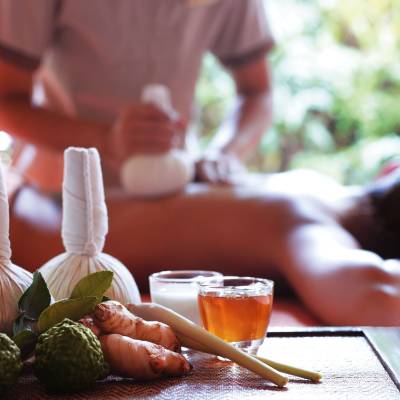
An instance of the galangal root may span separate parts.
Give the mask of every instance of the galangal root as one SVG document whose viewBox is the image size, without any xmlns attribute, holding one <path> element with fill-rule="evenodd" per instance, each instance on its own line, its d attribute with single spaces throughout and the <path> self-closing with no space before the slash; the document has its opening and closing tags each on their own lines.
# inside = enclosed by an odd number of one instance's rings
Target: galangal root
<svg viewBox="0 0 400 400">
<path fill-rule="evenodd" d="M 134 378 L 138 380 L 148 380 L 161 377 L 172 377 L 184 375 L 189 372 L 192 368 L 191 364 L 182 355 L 167 349 L 162 346 L 152 343 L 140 340 L 133 339 L 129 337 L 118 334 L 109 334 L 100 337 L 103 352 L 106 360 L 109 364 L 112 372 L 120 376 Z"/>
<path fill-rule="evenodd" d="M 92 315 L 90 313 L 79 320 L 80 323 L 91 330 L 93 334 L 94 333 L 98 338 L 101 334 L 101 330 L 96 324 Z"/>
<path fill-rule="evenodd" d="M 109 364 L 112 372 L 120 376 L 132 378 L 139 380 L 148 380 L 161 377 L 172 377 L 184 375 L 193 369 L 185 357 L 178 353 L 180 349 L 180 344 L 172 329 L 166 324 L 153 321 L 148 322 L 134 315 L 120 303 L 116 301 L 107 301 L 97 305 L 93 313 L 82 318 L 80 322 L 91 330 L 100 340 L 105 358 Z"/>
<path fill-rule="evenodd" d="M 167 325 L 163 323 L 155 321 L 147 321 L 133 314 L 123 305 L 116 301 L 107 301 L 97 305 L 93 314 L 93 318 L 96 326 L 100 328 L 103 333 L 110 334 L 119 334 L 134 339 L 148 341 L 162 346 L 169 350 L 180 352 L 180 344 L 173 330 Z"/>
</svg>

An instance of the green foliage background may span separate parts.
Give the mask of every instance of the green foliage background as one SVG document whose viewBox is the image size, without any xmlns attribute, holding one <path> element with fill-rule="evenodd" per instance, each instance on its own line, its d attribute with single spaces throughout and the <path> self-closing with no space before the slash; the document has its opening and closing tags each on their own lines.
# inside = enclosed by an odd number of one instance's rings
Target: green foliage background
<svg viewBox="0 0 400 400">
<path fill-rule="evenodd" d="M 383 165 L 400 154 L 400 115 L 399 111 L 400 91 L 400 8 L 397 0 L 266 0 L 266 7 L 271 27 L 279 45 L 270 56 L 274 75 L 275 122 L 264 138 L 256 155 L 248 162 L 252 169 L 264 171 L 278 171 L 302 167 L 312 168 L 332 176 L 345 183 L 362 183 L 371 179 Z M 197 97 L 202 113 L 199 125 L 202 139 L 205 144 L 214 132 L 224 114 L 229 108 L 234 92 L 232 81 L 212 57 L 208 56 L 204 61 Z"/>
</svg>

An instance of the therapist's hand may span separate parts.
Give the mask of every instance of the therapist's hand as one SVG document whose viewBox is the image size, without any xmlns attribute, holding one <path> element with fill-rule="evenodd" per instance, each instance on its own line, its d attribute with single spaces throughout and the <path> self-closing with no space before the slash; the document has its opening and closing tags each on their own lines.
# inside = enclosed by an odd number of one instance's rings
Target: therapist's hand
<svg viewBox="0 0 400 400">
<path fill-rule="evenodd" d="M 235 156 L 223 154 L 219 154 L 218 156 L 206 156 L 200 159 L 196 163 L 196 173 L 195 180 L 198 182 L 205 182 L 215 184 L 233 185 L 233 184 L 237 183 L 240 177 L 246 170 L 244 166 Z"/>
<path fill-rule="evenodd" d="M 109 140 L 110 151 L 115 161 L 120 162 L 132 155 L 137 154 L 159 154 L 167 152 L 173 148 L 180 147 L 182 142 L 186 124 L 178 115 L 170 116 L 152 104 L 147 104 L 139 103 L 131 105 L 122 111 L 114 124 L 110 133 L 110 142 Z"/>
</svg>

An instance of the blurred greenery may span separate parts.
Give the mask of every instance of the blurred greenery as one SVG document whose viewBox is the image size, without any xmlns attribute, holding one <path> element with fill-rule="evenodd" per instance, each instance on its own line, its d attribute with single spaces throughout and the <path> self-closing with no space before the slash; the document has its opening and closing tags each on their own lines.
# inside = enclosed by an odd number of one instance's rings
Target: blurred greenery
<svg viewBox="0 0 400 400">
<path fill-rule="evenodd" d="M 270 57 L 274 74 L 274 87 L 275 119 L 273 127 L 268 131 L 249 165 L 253 170 L 278 171 L 302 167 L 312 168 L 330 175 L 345 183 L 362 183 L 370 180 L 384 164 L 400 155 L 400 116 L 398 104 L 400 97 L 400 8 L 397 0 L 267 0 L 266 4 L 270 24 L 278 45 Z M 199 128 L 204 144 L 209 140 L 232 101 L 234 90 L 232 81 L 212 56 L 207 56 L 204 62 L 197 97 L 202 114 L 200 119 Z"/>
</svg>

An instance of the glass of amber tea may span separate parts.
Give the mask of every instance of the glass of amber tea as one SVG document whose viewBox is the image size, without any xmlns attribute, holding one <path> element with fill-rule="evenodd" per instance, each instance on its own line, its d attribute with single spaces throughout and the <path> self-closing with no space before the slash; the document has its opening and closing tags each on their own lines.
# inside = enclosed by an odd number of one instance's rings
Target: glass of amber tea
<svg viewBox="0 0 400 400">
<path fill-rule="evenodd" d="M 227 276 L 212 281 L 199 283 L 198 301 L 200 314 L 205 329 L 237 347 L 251 354 L 256 354 L 259 347 L 263 342 L 266 335 L 272 309 L 274 282 L 270 280 L 250 277 L 239 277 Z"/>
</svg>

